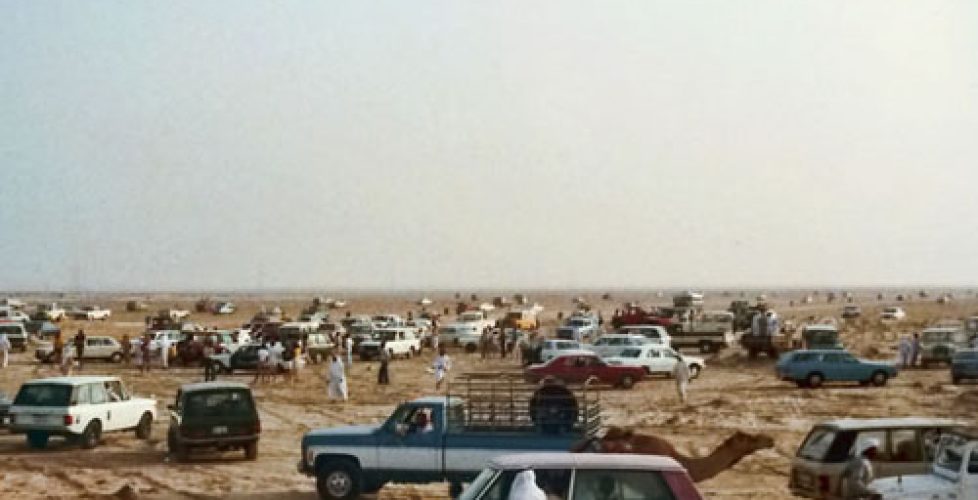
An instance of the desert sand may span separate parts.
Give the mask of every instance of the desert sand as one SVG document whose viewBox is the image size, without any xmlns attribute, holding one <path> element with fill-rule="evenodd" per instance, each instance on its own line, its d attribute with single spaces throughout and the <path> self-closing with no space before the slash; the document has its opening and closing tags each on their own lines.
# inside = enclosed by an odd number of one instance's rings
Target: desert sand
<svg viewBox="0 0 978 500">
<path fill-rule="evenodd" d="M 82 374 L 120 374 L 135 394 L 158 397 L 160 413 L 149 442 L 137 441 L 130 433 L 106 435 L 103 445 L 92 451 L 74 449 L 55 439 L 45 451 L 29 450 L 23 437 L 0 431 L 0 498 L 315 498 L 314 481 L 295 472 L 301 434 L 312 428 L 382 421 L 399 401 L 434 393 L 433 381 L 426 369 L 433 355 L 428 351 L 419 358 L 391 362 L 391 386 L 376 387 L 376 363 L 353 362 L 349 403 L 328 402 L 322 376 L 325 366 L 308 365 L 295 387 L 279 382 L 258 386 L 255 391 L 264 427 L 257 462 L 247 462 L 240 453 L 197 455 L 188 464 L 167 461 L 165 440 L 168 418 L 165 409 L 180 384 L 204 379 L 199 368 L 172 368 L 141 375 L 133 368 L 107 363 L 88 363 Z M 730 470 L 698 485 L 708 499 L 791 498 L 787 485 L 791 458 L 812 424 L 835 417 L 916 416 L 956 417 L 974 424 L 978 400 L 978 387 L 951 385 L 947 368 L 904 371 L 884 388 L 836 386 L 815 390 L 798 389 L 773 377 L 773 359 L 748 360 L 745 353 L 736 347 L 707 357 L 707 368 L 691 387 L 691 404 L 679 405 L 672 380 L 654 378 L 628 390 L 612 390 L 601 393 L 607 422 L 664 437 L 686 454 L 703 455 L 737 429 L 768 434 L 775 439 L 776 447 L 750 455 Z M 880 306 L 894 303 L 877 301 L 875 290 L 857 294 L 856 303 L 863 306 L 863 318 L 844 325 L 843 341 L 853 352 L 876 359 L 894 359 L 897 336 L 944 318 L 960 318 L 978 311 L 978 301 L 961 293 L 951 305 L 938 305 L 932 297 L 903 303 L 909 320 L 889 327 L 876 320 Z M 601 293 L 533 293 L 530 298 L 544 305 L 545 332 L 556 324 L 557 311 L 571 312 L 573 298 L 581 294 L 608 319 L 616 306 L 627 300 L 665 304 L 670 296 L 619 291 L 609 300 L 600 300 Z M 111 297 L 66 297 L 61 302 L 98 303 L 113 310 L 113 318 L 105 322 L 64 321 L 61 328 L 68 335 L 83 327 L 88 334 L 140 334 L 145 313 L 125 313 L 122 295 Z M 279 305 L 294 316 L 313 294 L 230 296 L 240 307 L 232 316 L 193 314 L 190 321 L 221 327 L 239 326 L 262 305 Z M 355 314 L 389 312 L 405 315 L 422 293 L 397 295 L 348 294 L 349 308 L 332 313 L 340 318 L 347 309 Z M 805 292 L 768 293 L 768 298 L 784 318 L 838 316 L 842 302 L 827 304 L 823 293 L 811 304 L 798 305 Z M 24 380 L 56 374 L 55 368 L 38 364 L 29 353 L 12 355 L 12 366 L 0 372 L 0 390 L 13 395 Z M 387 486 L 376 498 L 448 498 L 446 484 Z M 455 374 L 471 370 L 518 369 L 514 359 L 482 361 L 479 356 L 453 352 Z M 150 295 L 151 310 L 176 305 L 191 310 L 196 296 Z M 436 302 L 429 308 L 440 311 L 455 304 L 452 293 L 427 295 Z M 737 295 L 708 294 L 708 309 L 723 309 Z M 248 374 L 232 377 L 250 382 Z M 480 294 L 480 302 L 496 294 Z M 31 301 L 41 297 L 21 296 Z"/>
</svg>

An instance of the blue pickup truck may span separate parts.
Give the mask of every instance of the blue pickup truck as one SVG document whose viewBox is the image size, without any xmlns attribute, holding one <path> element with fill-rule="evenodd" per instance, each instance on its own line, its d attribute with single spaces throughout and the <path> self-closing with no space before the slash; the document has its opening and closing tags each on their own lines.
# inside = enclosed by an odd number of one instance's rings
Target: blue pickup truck
<svg viewBox="0 0 978 500">
<path fill-rule="evenodd" d="M 565 425 L 541 424 L 541 411 L 553 411 L 553 404 L 540 404 L 537 395 L 530 391 L 531 398 L 521 398 L 501 390 L 493 402 L 488 402 L 484 392 L 465 399 L 453 396 L 425 397 L 401 404 L 385 422 L 378 426 L 349 426 L 309 431 L 302 439 L 299 472 L 315 477 L 320 498 L 332 500 L 357 498 L 359 494 L 377 492 L 388 482 L 409 483 L 451 482 L 453 498 L 461 492 L 461 484 L 473 480 L 491 459 L 501 455 L 524 452 L 569 451 L 575 442 L 593 435 L 600 425 L 600 406 L 585 393 L 582 404 L 575 396 L 571 414 L 564 413 Z M 509 402 L 504 409 L 503 399 Z"/>
</svg>

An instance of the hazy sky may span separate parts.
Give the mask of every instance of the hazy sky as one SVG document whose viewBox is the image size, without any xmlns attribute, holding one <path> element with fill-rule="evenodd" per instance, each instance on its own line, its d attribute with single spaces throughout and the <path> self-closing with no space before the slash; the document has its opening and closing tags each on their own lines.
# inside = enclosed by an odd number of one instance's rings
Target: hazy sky
<svg viewBox="0 0 978 500">
<path fill-rule="evenodd" d="M 398 2 L 209 2 L 5 1 L 0 6 L 0 289 L 169 289 L 287 287 L 632 287 L 856 284 L 976 284 L 978 275 L 978 3 L 927 1 L 584 1 Z"/>
</svg>

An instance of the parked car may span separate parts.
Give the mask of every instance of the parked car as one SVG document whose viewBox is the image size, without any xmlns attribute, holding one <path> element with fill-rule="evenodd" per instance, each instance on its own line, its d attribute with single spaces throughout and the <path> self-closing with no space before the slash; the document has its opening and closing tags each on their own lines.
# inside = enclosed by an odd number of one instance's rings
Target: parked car
<svg viewBox="0 0 978 500">
<path fill-rule="evenodd" d="M 959 428 L 951 431 L 942 436 L 929 470 L 924 472 L 877 479 L 870 484 L 871 488 L 878 492 L 883 500 L 950 499 L 978 499 L 978 428 Z"/>
<path fill-rule="evenodd" d="M 137 300 L 131 300 L 126 303 L 126 312 L 135 312 L 148 310 L 149 306 L 146 302 Z"/>
<path fill-rule="evenodd" d="M 242 345 L 232 353 L 226 352 L 210 355 L 206 361 L 211 372 L 215 374 L 219 373 L 232 374 L 237 371 L 252 371 L 256 369 L 258 364 L 258 352 L 262 346 L 261 344 L 249 344 L 247 345 Z"/>
<path fill-rule="evenodd" d="M 539 322 L 536 309 L 531 308 L 529 309 L 524 309 L 510 310 L 500 321 L 501 328 L 513 328 L 526 331 L 535 330 L 539 327 Z"/>
<path fill-rule="evenodd" d="M 655 343 L 668 346 L 671 346 L 671 336 L 667 331 L 666 327 L 659 325 L 626 325 L 617 329 L 616 333 L 624 335 L 641 335 L 650 339 Z"/>
<path fill-rule="evenodd" d="M 881 319 L 885 321 L 903 321 L 906 317 L 906 313 L 902 308 L 893 306 L 884 307 L 881 313 Z"/>
<path fill-rule="evenodd" d="M 156 401 L 151 399 L 131 397 L 119 377 L 103 376 L 72 376 L 37 379 L 26 382 L 20 388 L 10 409 L 10 430 L 15 433 L 24 433 L 30 446 L 34 448 L 45 448 L 51 436 L 62 436 L 88 449 L 96 447 L 105 432 L 135 431 L 136 438 L 145 440 L 150 438 L 153 421 L 156 417 Z"/>
<path fill-rule="evenodd" d="M 319 363 L 326 360 L 329 354 L 335 347 L 333 343 L 329 340 L 329 336 L 324 333 L 312 333 L 307 335 L 306 340 L 306 353 L 311 362 L 315 363 Z"/>
<path fill-rule="evenodd" d="M 29 335 L 35 338 L 44 339 L 52 338 L 58 335 L 61 331 L 60 327 L 51 321 L 45 320 L 33 320 L 28 322 L 24 323 L 24 327 L 28 334 Z"/>
<path fill-rule="evenodd" d="M 162 318 L 168 318 L 173 321 L 178 321 L 186 318 L 190 316 L 190 311 L 182 309 L 163 309 L 158 312 L 157 317 Z"/>
<path fill-rule="evenodd" d="M 319 325 L 329 320 L 329 314 L 324 311 L 313 310 L 314 311 L 303 312 L 299 317 L 298 321 L 303 323 L 312 324 L 318 329 Z"/>
<path fill-rule="evenodd" d="M 11 345 L 11 350 L 26 352 L 29 335 L 23 323 L 6 320 L 0 320 L 0 333 L 6 334 L 7 338 Z"/>
<path fill-rule="evenodd" d="M 618 356 L 604 358 L 607 363 L 613 365 L 634 366 L 644 368 L 649 375 L 656 374 L 660 375 L 671 376 L 680 356 L 675 350 L 670 347 L 654 344 L 647 344 L 642 346 L 625 348 Z M 696 378 L 705 366 L 705 361 L 699 357 L 687 355 L 682 355 L 682 359 L 688 366 L 691 378 Z"/>
<path fill-rule="evenodd" d="M 454 323 L 440 327 L 438 331 L 439 341 L 440 345 L 451 345 L 464 348 L 465 352 L 472 353 L 477 351 L 481 342 L 482 334 L 478 324 L 470 323 Z"/>
<path fill-rule="evenodd" d="M 44 319 L 57 322 L 66 318 L 66 310 L 58 305 L 57 303 L 49 303 L 45 304 L 39 304 L 37 307 L 38 316 Z"/>
<path fill-rule="evenodd" d="M 860 306 L 856 305 L 844 305 L 841 315 L 843 319 L 852 319 L 860 317 L 862 313 Z"/>
<path fill-rule="evenodd" d="M 96 336 L 92 335 L 85 338 L 85 347 L 82 357 L 83 360 L 103 360 L 118 363 L 123 360 L 122 346 L 115 338 L 107 336 Z M 55 362 L 54 347 L 52 342 L 44 342 L 39 344 L 35 351 L 35 358 L 44 363 Z M 73 348 L 73 344 L 68 346 Z"/>
<path fill-rule="evenodd" d="M 513 498 L 511 491 L 517 475 L 526 471 L 532 471 L 537 485 L 549 498 L 553 497 L 570 500 L 625 499 L 672 499 L 695 500 L 702 498 L 685 469 L 672 458 L 662 456 L 557 452 L 553 453 L 534 453 L 500 456 L 492 459 L 483 471 L 460 496 L 458 500 L 492 500 Z"/>
<path fill-rule="evenodd" d="M 495 322 L 487 317 L 487 313 L 480 310 L 470 310 L 459 313 L 455 322 L 457 324 L 468 324 L 476 327 L 478 332 L 481 333 L 486 328 L 492 328 L 495 326 Z"/>
<path fill-rule="evenodd" d="M 844 350 L 799 350 L 782 355 L 776 365 L 777 376 L 782 380 L 795 382 L 799 387 L 818 388 L 825 382 L 858 382 L 862 385 L 884 386 L 889 379 L 897 376 L 898 370 L 893 364 L 859 359 Z"/>
<path fill-rule="evenodd" d="M 600 331 L 597 319 L 591 316 L 579 315 L 572 315 L 566 319 L 564 325 L 557 328 L 556 333 L 557 338 L 576 340 L 580 341 L 584 339 L 594 339 L 599 335 Z"/>
<path fill-rule="evenodd" d="M 261 429 L 260 418 L 250 389 L 247 385 L 231 382 L 202 382 L 182 385 L 177 393 L 174 405 L 168 405 L 171 416 L 167 439 L 168 454 L 182 461 L 186 460 L 192 450 L 205 449 L 214 449 L 221 451 L 241 448 L 248 460 L 256 460 Z"/>
<path fill-rule="evenodd" d="M 96 320 L 107 320 L 111 315 L 111 311 L 107 309 L 104 309 L 96 305 L 91 305 L 89 306 L 85 306 L 79 309 L 73 310 L 68 314 L 72 319 L 81 320 L 87 320 L 91 321 Z"/>
<path fill-rule="evenodd" d="M 954 384 L 959 384 L 961 381 L 969 379 L 978 379 L 978 349 L 963 349 L 957 351 L 952 359 L 951 366 L 951 379 Z"/>
<path fill-rule="evenodd" d="M 839 333 L 836 326 L 829 324 L 813 324 L 805 325 L 802 329 L 801 337 L 803 349 L 845 349 L 839 338 Z"/>
<path fill-rule="evenodd" d="M 577 351 L 590 352 L 584 350 L 581 344 L 573 340 L 553 339 L 543 340 L 541 345 L 540 358 L 540 362 L 546 362 L 566 352 Z"/>
<path fill-rule="evenodd" d="M 370 360 L 379 356 L 381 342 L 386 340 L 386 347 L 392 358 L 399 357 L 410 358 L 420 353 L 421 349 L 420 339 L 415 328 L 396 327 L 392 328 L 384 328 L 375 330 L 371 339 L 361 342 L 359 346 L 359 356 L 361 360 Z"/>
<path fill-rule="evenodd" d="M 636 382 L 643 380 L 646 374 L 645 369 L 641 367 L 618 365 L 609 365 L 596 354 L 589 351 L 574 352 L 564 353 L 544 363 L 532 365 L 525 369 L 525 377 L 527 381 L 532 383 L 537 382 L 548 376 L 553 377 L 566 383 L 582 383 L 593 377 L 603 383 L 628 389 Z"/>
<path fill-rule="evenodd" d="M 933 327 L 924 330 L 920 336 L 920 350 L 921 366 L 925 368 L 933 364 L 942 363 L 950 364 L 955 352 L 959 349 L 965 349 L 970 347 L 968 336 L 964 331 L 957 328 Z"/>
<path fill-rule="evenodd" d="M 374 328 L 377 329 L 381 328 L 398 327 L 403 325 L 403 320 L 399 315 L 391 314 L 379 314 L 371 317 L 371 322 Z"/>
<path fill-rule="evenodd" d="M 211 310 L 213 314 L 220 315 L 228 315 L 233 314 L 236 310 L 236 305 L 232 302 L 217 302 L 212 305 Z"/>
<path fill-rule="evenodd" d="M 0 321 L 9 321 L 13 322 L 24 323 L 30 320 L 30 316 L 21 310 L 8 308 L 0 308 Z"/>
<path fill-rule="evenodd" d="M 942 435 L 952 429 L 960 423 L 947 419 L 911 417 L 907 418 L 856 419 L 850 418 L 826 421 L 815 425 L 800 446 L 792 461 L 789 479 L 789 487 L 794 495 L 809 498 L 837 498 L 840 494 L 840 480 L 847 461 L 854 454 L 857 444 L 871 438 L 879 439 L 881 446 L 872 465 L 877 478 L 925 473 L 936 452 L 936 444 Z"/>
<path fill-rule="evenodd" d="M 621 334 L 605 334 L 592 344 L 583 344 L 582 348 L 593 351 L 603 358 L 618 356 L 626 349 L 654 343 L 647 337 L 641 335 Z"/>
</svg>

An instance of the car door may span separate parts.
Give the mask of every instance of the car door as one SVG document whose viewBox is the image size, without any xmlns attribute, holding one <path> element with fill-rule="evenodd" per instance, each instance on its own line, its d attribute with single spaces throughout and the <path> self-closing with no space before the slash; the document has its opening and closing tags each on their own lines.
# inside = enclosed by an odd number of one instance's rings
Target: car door
<svg viewBox="0 0 978 500">
<path fill-rule="evenodd" d="M 825 380 L 833 381 L 848 380 L 847 373 L 847 368 L 843 362 L 842 353 L 826 353 L 821 355 L 820 370 L 824 376 Z"/>
<path fill-rule="evenodd" d="M 100 420 L 103 431 L 112 431 L 122 429 L 123 417 L 120 412 L 119 402 L 111 401 L 105 386 L 104 382 L 89 383 L 90 399 L 91 404 L 90 408 L 92 417 Z"/>
<path fill-rule="evenodd" d="M 85 340 L 85 348 L 83 356 L 83 359 L 93 359 L 102 357 L 102 339 L 97 337 L 87 337 Z"/>
<path fill-rule="evenodd" d="M 670 363 L 665 351 L 661 349 L 649 349 L 647 355 L 647 365 L 652 373 L 670 374 L 672 370 L 672 363 Z"/>
<path fill-rule="evenodd" d="M 839 367 L 845 380 L 852 381 L 860 381 L 869 380 L 872 374 L 873 368 L 861 362 L 851 354 L 843 352 L 840 355 Z"/>
<path fill-rule="evenodd" d="M 379 469 L 391 471 L 394 480 L 411 478 L 412 471 L 427 472 L 442 470 L 442 441 L 445 423 L 444 418 L 433 405 L 403 406 L 388 422 L 383 430 L 378 436 L 378 453 Z M 418 425 L 419 419 L 423 414 L 428 425 Z"/>
</svg>

